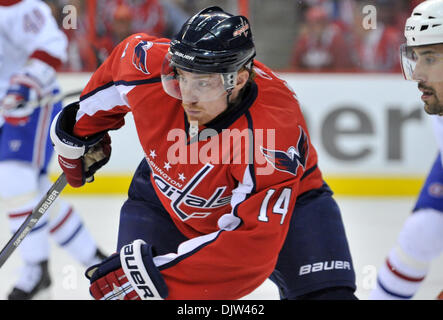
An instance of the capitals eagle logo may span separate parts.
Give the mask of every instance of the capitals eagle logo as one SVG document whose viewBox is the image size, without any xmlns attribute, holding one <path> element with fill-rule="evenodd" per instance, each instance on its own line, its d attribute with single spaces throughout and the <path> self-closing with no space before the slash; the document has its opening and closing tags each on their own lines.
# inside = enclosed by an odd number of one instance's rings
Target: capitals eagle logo
<svg viewBox="0 0 443 320">
<path fill-rule="evenodd" d="M 150 74 L 150 73 L 147 68 L 147 52 L 153 45 L 153 43 L 149 41 L 141 41 L 141 42 L 137 44 L 134 50 L 132 61 L 132 62 L 136 69 L 137 69 L 148 75 Z"/>
<path fill-rule="evenodd" d="M 299 138 L 296 147 L 291 146 L 285 151 L 265 149 L 261 145 L 260 149 L 266 160 L 274 166 L 277 170 L 287 172 L 296 176 L 298 167 L 301 165 L 304 171 L 306 166 L 309 150 L 309 146 L 307 134 L 306 134 L 301 126 L 299 126 L 300 132 Z"/>
</svg>

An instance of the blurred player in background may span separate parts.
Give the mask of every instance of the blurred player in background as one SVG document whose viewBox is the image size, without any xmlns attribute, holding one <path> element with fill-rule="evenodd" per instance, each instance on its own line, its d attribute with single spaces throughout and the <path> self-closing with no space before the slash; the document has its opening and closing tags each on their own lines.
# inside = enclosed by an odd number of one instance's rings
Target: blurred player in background
<svg viewBox="0 0 443 320">
<path fill-rule="evenodd" d="M 391 249 L 385 263 L 379 271 L 376 288 L 371 292 L 370 299 L 411 299 L 419 289 L 429 270 L 432 261 L 441 255 L 443 251 L 443 169 L 442 164 L 443 140 L 443 0 L 428 0 L 418 5 L 413 11 L 411 16 L 406 22 L 405 31 L 406 43 L 401 47 L 402 67 L 406 79 L 416 81 L 421 92 L 425 111 L 432 116 L 436 136 L 440 151 L 426 180 L 413 210 L 413 214 L 407 219 L 400 233 L 395 247 Z"/>
<path fill-rule="evenodd" d="M 47 171 L 53 150 L 49 137 L 49 129 L 52 118 L 61 110 L 61 101 L 55 98 L 60 91 L 56 78 L 56 68 L 65 60 L 67 42 L 65 36 L 58 28 L 48 6 L 43 1 L 26 0 L 20 1 L 0 0 L 0 203 L 2 211 L 6 211 L 10 223 L 11 231 L 15 232 L 51 185 L 47 175 Z M 103 254 L 98 250 L 95 242 L 85 227 L 80 217 L 71 205 L 59 198 L 21 244 L 19 250 L 24 263 L 19 278 L 7 299 L 32 299 L 50 287 L 51 282 L 48 270 L 49 248 L 49 235 L 78 261 L 86 267 L 103 259 Z M 41 99 L 48 102 L 42 105 L 34 104 Z"/>
<path fill-rule="evenodd" d="M 250 293 L 269 278 L 279 287 L 281 299 L 355 299 L 355 274 L 340 211 L 318 167 L 316 150 L 311 144 L 305 122 L 294 92 L 266 66 L 254 59 L 255 48 L 249 22 L 246 17 L 230 15 L 218 7 L 209 7 L 191 17 L 172 40 L 154 37 L 141 33 L 130 36 L 117 46 L 109 57 L 93 75 L 79 101 L 64 108 L 51 125 L 51 137 L 59 157 L 59 162 L 71 186 L 79 187 L 109 160 L 111 142 L 107 131 L 122 128 L 126 113 L 132 112 L 145 157 L 135 172 L 129 191 L 129 197 L 121 209 L 117 253 L 87 271 L 91 284 L 90 291 L 95 299 L 238 299 Z M 242 132 L 241 137 L 225 137 L 230 133 Z M 207 152 L 196 154 L 194 147 Z"/>
</svg>

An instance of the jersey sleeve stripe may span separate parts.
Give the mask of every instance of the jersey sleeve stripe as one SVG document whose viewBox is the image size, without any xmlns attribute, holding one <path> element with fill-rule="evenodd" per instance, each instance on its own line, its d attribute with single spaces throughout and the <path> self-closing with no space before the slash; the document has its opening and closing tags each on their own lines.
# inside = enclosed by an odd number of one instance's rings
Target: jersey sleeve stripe
<svg viewBox="0 0 443 320">
<path fill-rule="evenodd" d="M 91 96 L 87 99 L 83 99 L 80 103 L 81 108 L 79 110 L 76 117 L 77 122 L 81 118 L 86 114 L 91 116 L 99 111 L 103 110 L 108 111 L 112 109 L 117 106 L 124 106 L 128 104 L 122 99 L 122 93 L 114 86 L 110 86 L 96 93 L 95 95 Z M 133 88 L 124 88 L 128 91 Z"/>
<path fill-rule="evenodd" d="M 175 265 L 181 261 L 197 252 L 208 245 L 214 242 L 224 230 L 220 230 L 203 236 L 196 237 L 186 241 L 180 244 L 178 248 L 177 253 L 170 253 L 165 255 L 157 256 L 153 258 L 154 263 L 160 271 L 166 269 Z"/>
<path fill-rule="evenodd" d="M 114 84 L 115 83 L 111 81 L 99 87 L 98 87 L 90 92 L 83 95 L 81 95 L 79 100 L 82 101 L 96 94 L 96 93 L 106 89 L 113 86 Z"/>
<path fill-rule="evenodd" d="M 255 187 L 256 185 L 254 162 L 255 158 L 254 157 L 255 153 L 255 149 L 254 134 L 250 134 L 251 140 L 249 144 L 249 152 L 248 157 L 249 163 L 248 167 L 250 171 L 250 176 L 252 180 L 253 188 L 250 192 L 251 193 L 255 193 L 256 189 Z M 248 110 L 245 115 L 248 123 L 248 128 L 250 132 L 254 132 L 253 122 L 252 117 L 249 110 Z"/>
<path fill-rule="evenodd" d="M 305 171 L 300 180 L 301 182 L 304 179 L 313 172 L 317 169 L 317 164 L 314 165 L 314 166 Z"/>
<path fill-rule="evenodd" d="M 11 6 L 16 4 L 22 1 L 23 0 L 2 0 L 0 3 L 1 6 Z"/>
<path fill-rule="evenodd" d="M 255 191 L 255 181 L 253 178 L 253 170 L 251 175 L 250 164 L 244 171 L 243 181 L 239 183 L 239 185 L 232 191 L 231 204 L 232 210 L 231 214 L 239 219 L 237 226 L 234 227 L 230 226 L 229 230 L 234 230 L 238 228 L 243 224 L 243 220 L 238 216 L 238 206 L 244 201 L 250 197 Z M 220 226 L 220 219 L 219 224 Z"/>
<path fill-rule="evenodd" d="M 144 79 L 140 80 L 126 81 L 123 80 L 115 81 L 114 84 L 117 85 L 133 86 L 137 85 L 150 84 L 162 82 L 160 77 L 156 77 L 154 78 Z"/>
<path fill-rule="evenodd" d="M 125 86 L 132 86 L 145 84 L 149 84 L 161 82 L 161 78 L 157 77 L 158 78 L 153 78 L 140 80 L 128 81 L 120 80 L 116 81 L 112 81 L 100 86 L 93 90 L 89 92 L 84 94 L 80 97 L 80 101 L 82 101 L 94 95 L 99 92 L 112 86 L 124 85 Z"/>
<path fill-rule="evenodd" d="M 235 212 L 235 208 L 242 202 L 248 198 L 255 189 L 255 182 L 252 177 L 251 173 L 249 169 L 250 165 L 245 170 L 244 172 L 243 179 L 238 185 L 232 192 L 231 202 L 231 206 L 234 210 Z"/>
<path fill-rule="evenodd" d="M 53 56 L 45 51 L 41 50 L 36 50 L 31 54 L 30 58 L 34 58 L 46 63 L 47 64 L 53 68 L 56 69 L 62 65 L 62 61 L 58 58 Z"/>
</svg>

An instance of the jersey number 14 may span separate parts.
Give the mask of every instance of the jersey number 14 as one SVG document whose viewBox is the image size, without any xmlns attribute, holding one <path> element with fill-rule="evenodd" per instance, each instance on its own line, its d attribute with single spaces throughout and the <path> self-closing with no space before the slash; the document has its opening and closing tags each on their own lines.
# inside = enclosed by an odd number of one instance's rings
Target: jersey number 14
<svg viewBox="0 0 443 320">
<path fill-rule="evenodd" d="M 282 215 L 280 222 L 280 224 L 283 224 L 285 218 L 288 211 L 291 197 L 291 188 L 284 188 L 281 192 L 278 198 L 272 208 L 272 213 Z M 258 215 L 258 220 L 264 222 L 269 222 L 268 211 L 269 201 L 275 192 L 275 189 L 269 189 L 267 192 L 265 197 L 260 208 L 259 217 Z"/>
</svg>

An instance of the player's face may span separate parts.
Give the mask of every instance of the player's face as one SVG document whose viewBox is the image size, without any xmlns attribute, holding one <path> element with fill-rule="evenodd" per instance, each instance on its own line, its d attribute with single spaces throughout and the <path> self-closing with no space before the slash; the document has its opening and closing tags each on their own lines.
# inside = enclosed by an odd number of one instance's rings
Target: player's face
<svg viewBox="0 0 443 320">
<path fill-rule="evenodd" d="M 178 69 L 177 71 L 182 99 L 182 104 L 189 122 L 193 121 L 197 121 L 200 126 L 206 124 L 215 118 L 227 109 L 228 105 L 227 100 L 227 93 L 223 90 L 223 94 L 220 94 L 220 88 L 223 88 L 223 81 L 220 74 L 203 75 L 201 74 L 193 73 Z M 241 81 L 244 77 L 239 75 L 236 88 L 234 88 L 230 99 L 235 99 L 239 91 L 243 86 L 245 84 Z"/>
<path fill-rule="evenodd" d="M 443 45 L 433 45 L 431 46 L 423 46 L 414 48 L 414 52 L 417 60 L 413 75 L 412 73 L 413 80 L 418 81 L 418 88 L 423 93 L 421 97 L 422 101 L 425 103 L 424 110 L 429 114 L 435 114 L 443 116 Z"/>
</svg>

